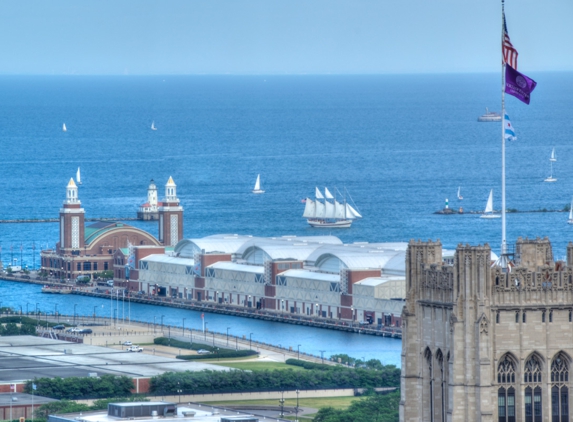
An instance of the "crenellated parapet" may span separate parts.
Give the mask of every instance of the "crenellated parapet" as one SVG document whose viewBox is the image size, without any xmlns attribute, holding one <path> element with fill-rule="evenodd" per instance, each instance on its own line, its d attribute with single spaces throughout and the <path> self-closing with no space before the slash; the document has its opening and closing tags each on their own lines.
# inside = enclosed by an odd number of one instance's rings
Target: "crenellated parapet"
<svg viewBox="0 0 573 422">
<path fill-rule="evenodd" d="M 453 266 L 449 265 L 427 264 L 422 264 L 422 275 L 420 295 L 419 299 L 427 301 L 453 303 L 454 270 Z"/>
<path fill-rule="evenodd" d="M 559 261 L 557 264 L 549 266 L 541 266 L 534 270 L 524 267 L 514 267 L 511 272 L 504 272 L 502 268 L 496 267 L 491 269 L 492 289 L 492 304 L 499 306 L 549 306 L 564 305 L 573 303 L 573 267 L 567 266 Z"/>
</svg>

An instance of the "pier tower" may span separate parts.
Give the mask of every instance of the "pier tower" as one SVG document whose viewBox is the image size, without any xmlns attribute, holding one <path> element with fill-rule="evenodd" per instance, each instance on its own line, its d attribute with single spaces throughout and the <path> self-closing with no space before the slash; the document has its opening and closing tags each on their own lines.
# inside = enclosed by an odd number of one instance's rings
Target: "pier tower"
<svg viewBox="0 0 573 422">
<path fill-rule="evenodd" d="M 158 209 L 159 219 L 159 241 L 163 243 L 166 246 L 173 246 L 183 239 L 183 208 L 180 203 L 176 193 L 176 185 L 171 176 L 165 186 L 165 197 Z"/>
<path fill-rule="evenodd" d="M 60 240 L 58 246 L 58 252 L 65 254 L 79 254 L 80 250 L 84 247 L 84 228 L 85 212 L 78 197 L 78 188 L 72 177 L 66 188 L 66 197 L 60 210 L 59 216 Z"/>
<path fill-rule="evenodd" d="M 519 239 L 516 243 L 514 264 L 510 271 L 496 265 L 488 245 L 457 245 L 453 263 L 443 261 L 440 242 L 410 242 L 406 258 L 407 293 L 402 318 L 403 329 L 400 421 L 456 422 L 460 421 L 501 422 L 532 421 L 571 421 L 573 378 L 570 373 L 573 361 L 573 243 L 567 246 L 567 262 L 553 260 L 553 253 L 549 239 Z"/>
</svg>

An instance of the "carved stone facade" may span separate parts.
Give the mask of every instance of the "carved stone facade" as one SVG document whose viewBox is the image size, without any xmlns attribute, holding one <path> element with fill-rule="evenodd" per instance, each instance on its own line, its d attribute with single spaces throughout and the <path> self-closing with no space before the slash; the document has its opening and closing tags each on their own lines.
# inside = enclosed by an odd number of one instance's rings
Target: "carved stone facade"
<svg viewBox="0 0 573 422">
<path fill-rule="evenodd" d="M 573 415 L 570 410 L 573 403 L 570 392 L 573 386 L 569 372 L 573 361 L 573 243 L 567 246 L 567 262 L 554 262 L 551 245 L 548 239 L 517 239 L 514 265 L 509 272 L 492 263 L 490 246 L 457 245 L 453 266 L 443 262 L 441 242 L 411 241 L 406 257 L 407 295 L 402 317 L 403 327 L 400 421 L 421 421 L 462 421 L 511 422 L 570 421 Z"/>
</svg>

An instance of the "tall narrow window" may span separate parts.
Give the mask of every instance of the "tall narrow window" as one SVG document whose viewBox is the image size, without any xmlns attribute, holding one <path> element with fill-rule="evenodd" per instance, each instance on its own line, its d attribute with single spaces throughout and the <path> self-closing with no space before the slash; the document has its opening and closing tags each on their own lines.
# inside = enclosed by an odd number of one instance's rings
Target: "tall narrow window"
<svg viewBox="0 0 573 422">
<path fill-rule="evenodd" d="M 549 313 L 549 322 L 551 323 L 553 319 L 552 317 L 553 313 L 551 310 Z"/>
<path fill-rule="evenodd" d="M 496 313 L 496 323 L 498 323 L 499 325 L 500 319 L 500 315 L 499 311 L 497 312 Z"/>
<path fill-rule="evenodd" d="M 525 389 L 525 422 L 542 422 L 542 398 L 541 394 L 542 374 L 541 360 L 536 355 L 532 355 L 525 363 L 524 374 L 524 382 L 527 386 Z"/>
<path fill-rule="evenodd" d="M 505 355 L 501 360 L 498 366 L 497 377 L 497 381 L 500 386 L 498 390 L 498 422 L 515 422 L 515 390 L 513 386 L 516 380 L 515 375 L 515 362 L 509 355 Z"/>
<path fill-rule="evenodd" d="M 515 315 L 515 322 L 518 323 L 519 323 L 519 312 L 516 312 Z"/>
<path fill-rule="evenodd" d="M 551 365 L 551 422 L 564 422 L 569 420 L 569 414 L 568 403 L 569 399 L 568 395 L 569 371 L 568 359 L 564 354 L 560 352 L 553 359 Z"/>
<path fill-rule="evenodd" d="M 525 310 L 522 314 L 522 322 L 525 323 L 526 323 L 526 314 Z"/>
<path fill-rule="evenodd" d="M 427 348 L 424 354 L 425 359 L 426 363 L 426 369 L 425 374 L 428 378 L 424 382 L 424 395 L 428 396 L 429 402 L 429 408 L 424 409 L 423 415 L 425 420 L 432 422 L 434 422 L 434 415 L 435 417 L 434 408 L 434 381 L 433 383 L 434 378 L 433 367 L 432 363 L 433 357 L 431 352 L 429 348 Z"/>
<path fill-rule="evenodd" d="M 542 322 L 545 323 L 546 315 L 545 311 L 542 311 Z"/>
</svg>

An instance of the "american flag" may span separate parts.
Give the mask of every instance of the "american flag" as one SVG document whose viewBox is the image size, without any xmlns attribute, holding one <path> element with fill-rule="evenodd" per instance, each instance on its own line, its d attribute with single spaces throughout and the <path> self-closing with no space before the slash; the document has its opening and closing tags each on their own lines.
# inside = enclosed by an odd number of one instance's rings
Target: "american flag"
<svg viewBox="0 0 573 422">
<path fill-rule="evenodd" d="M 503 20 L 504 30 L 502 47 L 502 51 L 504 62 L 513 68 L 517 70 L 517 64 L 518 52 L 513 46 L 510 40 L 507 29 L 505 14 L 503 14 Z"/>
</svg>

